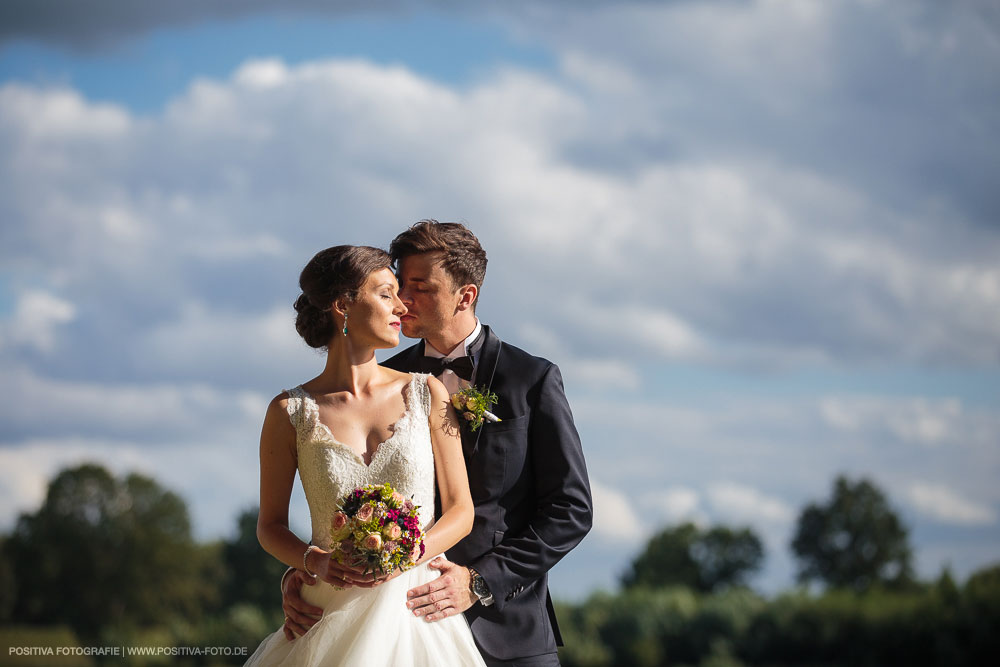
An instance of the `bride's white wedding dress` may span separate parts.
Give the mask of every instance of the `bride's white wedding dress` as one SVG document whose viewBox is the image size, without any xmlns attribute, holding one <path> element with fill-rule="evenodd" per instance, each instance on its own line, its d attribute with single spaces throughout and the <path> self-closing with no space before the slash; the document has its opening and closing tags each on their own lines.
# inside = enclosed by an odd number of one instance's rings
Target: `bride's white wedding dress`
<svg viewBox="0 0 1000 667">
<path fill-rule="evenodd" d="M 431 623 L 414 616 L 406 607 L 406 591 L 439 576 L 424 563 L 377 587 L 339 590 L 323 582 L 301 588 L 303 599 L 324 610 L 322 618 L 303 636 L 289 642 L 280 629 L 265 639 L 246 665 L 345 666 L 372 667 L 389 666 L 436 667 L 444 665 L 484 665 L 464 616 L 460 614 Z M 369 466 L 351 450 L 339 442 L 319 419 L 316 401 L 300 386 L 289 391 L 288 414 L 297 434 L 298 469 L 311 514 L 312 544 L 329 549 L 331 519 L 341 499 L 349 492 L 364 485 L 388 483 L 419 506 L 421 524 L 426 531 L 434 519 L 435 470 L 428 420 L 430 397 L 426 375 L 413 374 L 405 393 L 405 414 L 394 424 L 392 436 L 378 447 Z"/>
</svg>

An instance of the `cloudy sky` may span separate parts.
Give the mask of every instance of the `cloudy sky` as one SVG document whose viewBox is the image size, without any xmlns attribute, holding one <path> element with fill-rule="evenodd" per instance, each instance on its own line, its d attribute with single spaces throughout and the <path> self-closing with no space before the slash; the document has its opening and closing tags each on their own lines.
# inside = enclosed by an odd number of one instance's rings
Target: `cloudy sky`
<svg viewBox="0 0 1000 667">
<path fill-rule="evenodd" d="M 772 593 L 794 582 L 788 543 L 800 508 L 827 497 L 836 474 L 869 478 L 884 489 L 910 528 L 920 574 L 933 577 L 948 563 L 959 577 L 1000 558 L 1000 81 L 1000 11 L 985 1 L 835 0 L 675 0 L 671 2 L 511 2 L 485 9 L 455 2 L 182 1 L 167 3 L 11 1 L 0 4 L 0 530 L 9 530 L 19 513 L 38 508 L 48 479 L 63 466 L 94 459 L 119 472 L 139 469 L 186 496 L 199 538 L 228 535 L 239 510 L 256 503 L 258 430 L 269 397 L 316 374 L 323 361 L 297 338 L 291 325 L 298 270 L 319 248 L 341 243 L 384 244 L 421 217 L 464 221 L 478 234 L 491 259 L 480 315 L 508 341 L 561 364 L 588 458 L 597 508 L 594 532 L 553 573 L 555 594 L 567 599 L 610 588 L 651 531 L 680 520 L 752 526 L 767 542 L 767 566 L 754 583 Z M 299 491 L 292 510 L 304 535 L 307 511 Z"/>
</svg>

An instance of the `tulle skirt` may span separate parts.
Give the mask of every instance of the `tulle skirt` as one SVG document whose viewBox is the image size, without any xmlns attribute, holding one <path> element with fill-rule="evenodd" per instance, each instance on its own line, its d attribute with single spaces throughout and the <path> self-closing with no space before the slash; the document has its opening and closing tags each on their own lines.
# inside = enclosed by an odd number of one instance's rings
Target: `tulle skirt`
<svg viewBox="0 0 1000 667">
<path fill-rule="evenodd" d="M 322 618 L 304 635 L 289 643 L 281 629 L 267 637 L 245 665 L 254 667 L 275 665 L 339 667 L 427 667 L 484 665 L 464 616 L 459 614 L 429 623 L 415 616 L 406 607 L 406 591 L 437 578 L 438 572 L 423 564 L 374 589 L 353 588 L 340 591 L 323 582 L 303 586 L 302 595 L 307 602 L 324 609 Z"/>
</svg>

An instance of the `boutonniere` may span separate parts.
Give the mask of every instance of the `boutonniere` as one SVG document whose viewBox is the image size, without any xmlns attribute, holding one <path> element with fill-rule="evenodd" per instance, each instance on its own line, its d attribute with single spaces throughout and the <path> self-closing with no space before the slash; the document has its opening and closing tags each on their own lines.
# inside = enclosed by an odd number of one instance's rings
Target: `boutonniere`
<svg viewBox="0 0 1000 667">
<path fill-rule="evenodd" d="M 473 386 L 462 390 L 451 395 L 451 400 L 454 407 L 470 425 L 470 429 L 474 432 L 486 421 L 495 423 L 503 421 L 487 409 L 498 403 L 497 394 L 481 390 Z"/>
</svg>

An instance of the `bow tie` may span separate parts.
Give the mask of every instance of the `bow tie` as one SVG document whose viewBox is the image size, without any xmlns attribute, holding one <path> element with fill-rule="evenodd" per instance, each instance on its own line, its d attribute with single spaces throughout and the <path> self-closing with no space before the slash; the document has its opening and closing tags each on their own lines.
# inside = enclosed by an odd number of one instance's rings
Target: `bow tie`
<svg viewBox="0 0 1000 667">
<path fill-rule="evenodd" d="M 467 381 L 471 381 L 473 376 L 474 368 L 474 360 L 472 356 L 462 356 L 448 360 L 442 358 L 428 357 L 426 356 L 421 358 L 420 365 L 420 372 L 430 373 L 436 376 L 445 370 L 450 370 L 461 378 Z"/>
</svg>

